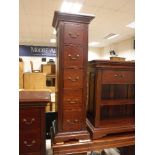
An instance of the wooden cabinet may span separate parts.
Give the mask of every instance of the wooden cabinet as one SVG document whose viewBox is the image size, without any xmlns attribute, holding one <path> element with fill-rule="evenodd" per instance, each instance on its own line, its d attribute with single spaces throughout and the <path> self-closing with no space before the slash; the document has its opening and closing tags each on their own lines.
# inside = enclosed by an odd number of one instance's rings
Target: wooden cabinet
<svg viewBox="0 0 155 155">
<path fill-rule="evenodd" d="M 33 92 L 35 91 L 20 91 L 19 96 L 19 107 L 20 105 L 19 114 L 19 151 L 20 155 L 45 155 L 45 109 L 46 104 L 50 101 L 50 94 L 49 92 L 41 91 Z"/>
<path fill-rule="evenodd" d="M 41 70 L 43 73 L 50 74 L 55 74 L 55 64 L 53 63 L 49 64 L 51 63 L 47 64 L 42 64 L 41 66 Z"/>
<path fill-rule="evenodd" d="M 94 17 L 86 15 L 79 15 L 65 13 L 61 13 L 56 11 L 54 14 L 53 25 L 56 28 L 57 34 L 56 33 L 57 39 L 57 71 L 56 80 L 57 78 L 56 87 L 56 102 L 58 105 L 58 115 L 56 131 L 55 137 L 54 139 L 55 143 L 60 142 L 66 141 L 70 139 L 78 139 L 76 140 L 84 139 L 88 139 L 89 135 L 86 129 L 86 102 L 87 80 L 87 72 L 88 50 L 88 25 Z"/>
<path fill-rule="evenodd" d="M 93 60 L 89 62 L 89 86 L 88 91 L 89 95 L 88 100 L 88 110 L 87 115 L 88 119 L 87 123 L 91 132 L 93 139 L 99 138 L 111 133 L 117 133 L 121 132 L 134 131 L 135 100 L 135 63 L 126 61 L 122 62 Z"/>
</svg>

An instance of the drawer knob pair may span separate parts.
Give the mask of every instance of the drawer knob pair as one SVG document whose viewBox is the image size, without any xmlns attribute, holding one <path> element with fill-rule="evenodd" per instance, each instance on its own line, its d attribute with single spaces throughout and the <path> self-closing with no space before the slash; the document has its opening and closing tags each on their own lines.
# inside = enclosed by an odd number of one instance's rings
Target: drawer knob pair
<svg viewBox="0 0 155 155">
<path fill-rule="evenodd" d="M 32 140 L 31 144 L 27 144 L 29 143 L 26 141 L 24 141 L 24 144 L 28 147 L 34 146 L 32 145 L 36 143 L 36 141 L 34 140 Z"/>
<path fill-rule="evenodd" d="M 72 38 L 76 38 L 80 35 L 79 34 L 75 34 L 69 33 L 69 36 Z"/>
<path fill-rule="evenodd" d="M 69 54 L 68 57 L 70 57 L 71 60 L 75 60 L 79 58 L 77 57 L 81 56 L 78 54 L 74 57 L 71 56 L 73 55 Z"/>
<path fill-rule="evenodd" d="M 125 76 L 122 74 L 115 74 L 114 77 L 123 78 Z"/>
<path fill-rule="evenodd" d="M 69 76 L 68 79 L 69 80 L 73 82 L 75 82 L 79 80 L 79 76 L 77 76 L 77 77 L 73 79 L 73 78 Z"/>
<path fill-rule="evenodd" d="M 35 118 L 33 118 L 29 121 L 26 121 L 28 120 L 24 118 L 23 121 L 26 125 L 31 125 L 35 120 Z"/>
<path fill-rule="evenodd" d="M 78 99 L 73 99 L 75 100 L 69 99 L 66 100 L 71 104 L 74 104 L 78 102 Z"/>
</svg>

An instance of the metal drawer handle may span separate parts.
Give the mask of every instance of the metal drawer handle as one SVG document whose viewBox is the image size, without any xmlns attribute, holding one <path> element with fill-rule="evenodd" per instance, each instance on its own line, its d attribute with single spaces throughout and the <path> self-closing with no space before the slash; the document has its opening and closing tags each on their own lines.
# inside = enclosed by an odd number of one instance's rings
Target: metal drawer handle
<svg viewBox="0 0 155 155">
<path fill-rule="evenodd" d="M 123 77 L 125 76 L 122 74 L 115 74 L 114 77 L 124 78 Z"/>
<path fill-rule="evenodd" d="M 78 101 L 78 99 L 70 100 L 72 99 L 67 99 L 67 101 L 71 104 L 77 103 Z"/>
<path fill-rule="evenodd" d="M 75 34 L 69 33 L 70 37 L 72 38 L 76 38 L 80 35 L 79 34 Z"/>
<path fill-rule="evenodd" d="M 73 77 L 68 77 L 68 80 L 72 80 L 70 81 L 75 82 L 79 80 L 79 76 L 78 76 L 74 79 L 71 78 Z"/>
<path fill-rule="evenodd" d="M 24 144 L 28 147 L 34 146 L 32 145 L 36 143 L 36 141 L 34 140 L 32 140 L 31 144 L 27 144 L 29 143 L 26 141 L 24 141 Z"/>
<path fill-rule="evenodd" d="M 77 57 L 81 56 L 78 54 L 74 57 L 71 57 L 71 53 L 70 55 L 69 53 L 68 58 L 69 56 L 71 60 L 75 60 L 79 58 Z"/>
<path fill-rule="evenodd" d="M 79 122 L 80 121 L 76 119 L 72 121 L 71 120 L 67 120 L 68 123 L 73 124 L 74 124 Z"/>
<path fill-rule="evenodd" d="M 23 121 L 25 124 L 30 125 L 35 121 L 35 118 L 32 118 L 31 121 L 27 121 L 24 117 Z"/>
</svg>

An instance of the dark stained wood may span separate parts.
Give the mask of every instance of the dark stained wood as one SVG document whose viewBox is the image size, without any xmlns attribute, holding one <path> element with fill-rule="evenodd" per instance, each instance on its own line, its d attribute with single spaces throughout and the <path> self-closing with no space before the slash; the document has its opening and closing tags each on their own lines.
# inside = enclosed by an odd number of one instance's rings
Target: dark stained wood
<svg viewBox="0 0 155 155">
<path fill-rule="evenodd" d="M 48 102 L 50 102 L 50 92 L 42 91 L 20 91 L 19 94 L 19 140 L 19 151 L 20 155 L 45 155 L 46 150 L 45 149 L 45 107 Z"/>
<path fill-rule="evenodd" d="M 56 28 L 57 34 L 57 66 L 56 64 L 57 71 L 56 80 L 57 78 L 56 87 L 56 103 L 58 103 L 58 117 L 56 125 L 56 131 L 54 139 L 55 143 L 66 141 L 72 139 L 89 139 L 89 134 L 86 128 L 86 110 L 87 88 L 87 73 L 88 51 L 88 25 L 94 16 L 83 15 L 75 14 L 62 13 L 55 10 L 53 22 L 52 26 Z"/>
<path fill-rule="evenodd" d="M 113 133 L 117 133 L 130 131 L 134 131 L 135 127 L 134 119 L 135 107 L 135 90 L 134 92 L 135 86 L 135 63 L 130 61 L 112 61 L 98 60 L 94 60 L 89 62 L 89 67 L 88 72 L 89 76 L 88 101 L 88 110 L 87 115 L 88 119 L 87 124 L 92 137 L 94 139 L 100 138 L 108 134 Z"/>
<path fill-rule="evenodd" d="M 23 102 L 27 102 L 25 103 L 30 104 L 28 103 L 33 104 L 31 103 L 32 101 L 34 105 L 35 102 L 40 102 L 45 103 L 49 102 L 50 98 L 50 92 L 46 91 L 20 91 L 19 94 L 19 98 L 20 102 L 18 103 L 23 104 Z"/>
<path fill-rule="evenodd" d="M 79 153 L 92 151 L 97 150 L 101 150 L 109 148 L 122 147 L 127 146 L 131 146 L 135 144 L 135 137 L 133 132 L 129 133 L 127 133 L 111 135 L 101 138 L 101 139 L 79 142 L 72 141 L 64 143 L 65 144 L 55 144 L 51 147 L 53 147 L 53 151 L 54 155 L 65 155 L 70 153 L 75 154 Z"/>
</svg>

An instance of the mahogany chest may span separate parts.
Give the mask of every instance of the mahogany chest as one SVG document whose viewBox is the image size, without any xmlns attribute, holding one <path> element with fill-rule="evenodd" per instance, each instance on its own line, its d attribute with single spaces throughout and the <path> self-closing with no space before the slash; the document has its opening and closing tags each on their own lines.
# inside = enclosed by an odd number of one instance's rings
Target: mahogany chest
<svg viewBox="0 0 155 155">
<path fill-rule="evenodd" d="M 58 116 L 56 128 L 56 134 L 53 142 L 61 142 L 66 141 L 70 139 L 88 139 L 89 135 L 86 129 L 86 112 L 87 78 L 87 72 L 88 50 L 88 25 L 94 16 L 75 14 L 62 13 L 57 11 L 54 14 L 53 24 L 52 25 L 56 28 L 57 34 L 56 33 L 57 39 L 57 71 L 56 80 L 57 78 L 56 87 L 56 103 L 58 103 Z"/>
<path fill-rule="evenodd" d="M 22 155 L 44 155 L 46 154 L 45 145 L 45 131 L 46 133 L 45 126 L 45 107 L 48 102 L 50 102 L 50 94 L 49 92 L 41 91 L 20 91 L 19 94 L 19 154 Z"/>
</svg>

